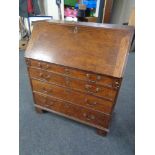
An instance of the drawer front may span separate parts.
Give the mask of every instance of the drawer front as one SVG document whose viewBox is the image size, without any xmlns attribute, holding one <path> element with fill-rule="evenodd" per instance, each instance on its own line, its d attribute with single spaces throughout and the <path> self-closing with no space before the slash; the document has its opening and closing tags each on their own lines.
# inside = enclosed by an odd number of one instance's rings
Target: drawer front
<svg viewBox="0 0 155 155">
<path fill-rule="evenodd" d="M 110 100 L 114 100 L 117 93 L 117 90 L 108 88 L 100 85 L 98 85 L 94 83 L 93 84 L 91 83 L 80 80 L 74 79 L 68 79 L 68 85 L 69 87 L 75 89 L 73 88 L 89 93 L 94 94 L 96 96 L 103 97 Z"/>
<path fill-rule="evenodd" d="M 58 73 L 65 74 L 67 70 L 66 71 L 65 67 L 53 64 L 52 64 L 45 62 L 36 60 L 32 60 L 28 59 L 26 61 L 28 66 L 35 67 L 36 68 L 43 69 L 48 71 L 52 71 Z"/>
<path fill-rule="evenodd" d="M 114 89 L 118 89 L 120 85 L 121 80 L 117 78 L 110 77 L 102 75 L 100 75 L 92 73 L 89 72 L 76 69 L 75 69 L 68 67 L 58 65 L 44 62 L 30 59 L 27 59 L 26 61 L 29 67 L 30 66 L 42 69 L 44 69 L 48 71 L 54 72 L 66 75 L 71 77 L 78 78 L 82 80 L 89 81 L 91 83 L 95 83 L 103 85 Z"/>
<path fill-rule="evenodd" d="M 111 116 L 110 116 L 96 112 L 95 111 L 84 108 L 81 108 L 80 106 L 58 100 L 51 97 L 43 96 L 44 95 L 39 95 L 35 93 L 34 95 L 36 103 L 37 104 L 47 108 L 67 115 L 78 119 L 89 123 L 92 124 L 100 126 L 108 129 L 109 123 Z"/>
<path fill-rule="evenodd" d="M 47 82 L 51 82 L 57 84 L 65 86 L 67 86 L 67 82 L 66 78 L 60 75 L 56 74 L 41 70 L 33 68 L 29 68 L 30 77 L 31 77 L 42 80 Z"/>
<path fill-rule="evenodd" d="M 33 68 L 29 68 L 30 76 L 34 78 L 40 79 L 45 81 L 68 87 L 71 87 L 69 88 L 79 90 L 84 92 L 93 94 L 97 96 L 103 97 L 110 100 L 114 100 L 117 92 L 117 90 L 108 88 L 100 85 L 92 84 L 91 83 L 76 79 L 67 77 L 68 76 L 62 76 L 58 74 L 53 73 L 41 70 Z"/>
<path fill-rule="evenodd" d="M 91 95 L 89 95 L 82 93 L 70 90 L 71 89 L 66 89 L 55 85 L 49 84 L 36 80 L 32 80 L 32 86 L 34 91 L 39 92 L 41 93 L 50 95 L 60 99 L 68 101 L 86 107 L 90 109 L 93 109 L 104 113 L 111 114 L 113 105 L 113 102 L 112 102 L 95 97 Z"/>
</svg>

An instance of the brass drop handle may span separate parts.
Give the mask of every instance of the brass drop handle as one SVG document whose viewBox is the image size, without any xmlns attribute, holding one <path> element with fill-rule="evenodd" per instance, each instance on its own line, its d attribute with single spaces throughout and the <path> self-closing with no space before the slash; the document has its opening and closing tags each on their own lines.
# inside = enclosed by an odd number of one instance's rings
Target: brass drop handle
<svg viewBox="0 0 155 155">
<path fill-rule="evenodd" d="M 89 102 L 89 101 L 86 97 L 85 101 L 87 104 L 85 105 L 92 106 L 98 105 L 97 104 L 96 100 L 95 102 Z"/>
<path fill-rule="evenodd" d="M 87 103 L 88 106 L 96 106 L 97 104 L 97 102 L 90 102 L 92 103 Z"/>
<path fill-rule="evenodd" d="M 42 78 L 45 78 L 47 80 L 52 76 L 48 75 L 44 76 L 45 75 L 41 72 L 40 74 L 39 72 L 39 76 Z"/>
<path fill-rule="evenodd" d="M 100 89 L 98 88 L 96 88 L 96 93 L 99 92 Z"/>
<path fill-rule="evenodd" d="M 118 80 L 117 82 L 116 80 L 115 84 L 119 84 Z"/>
<path fill-rule="evenodd" d="M 91 83 L 96 83 L 96 81 L 94 80 L 87 80 Z"/>
<path fill-rule="evenodd" d="M 88 116 L 86 113 L 83 113 L 83 115 L 86 119 L 86 120 L 90 121 L 95 119 L 95 116 L 93 115 Z"/>
<path fill-rule="evenodd" d="M 87 78 L 90 78 L 90 74 L 86 74 Z"/>
<path fill-rule="evenodd" d="M 93 87 L 90 85 L 85 85 L 85 88 L 88 90 Z"/>
<path fill-rule="evenodd" d="M 48 64 L 44 66 L 45 69 L 49 69 L 50 66 Z"/>
<path fill-rule="evenodd" d="M 87 77 L 89 82 L 92 83 L 97 83 L 95 82 L 97 81 L 93 80 L 90 79 L 91 75 L 90 74 L 86 74 L 86 78 Z"/>
<path fill-rule="evenodd" d="M 86 85 L 85 88 L 88 92 L 89 90 L 90 89 L 94 86 L 88 85 Z M 96 93 L 99 92 L 100 88 L 97 87 L 94 92 Z"/>
<path fill-rule="evenodd" d="M 101 76 L 99 75 L 97 75 L 96 80 L 90 80 L 91 75 L 90 74 L 86 74 L 86 75 L 89 80 L 89 82 L 95 83 L 97 79 L 98 80 L 101 80 Z"/>
<path fill-rule="evenodd" d="M 90 121 L 91 120 L 86 113 L 83 113 L 83 115 L 86 119 L 86 120 Z"/>
</svg>

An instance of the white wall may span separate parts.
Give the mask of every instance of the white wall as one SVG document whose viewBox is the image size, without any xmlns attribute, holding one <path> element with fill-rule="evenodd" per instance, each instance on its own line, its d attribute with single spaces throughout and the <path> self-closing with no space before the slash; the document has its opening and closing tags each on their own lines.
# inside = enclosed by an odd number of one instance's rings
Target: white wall
<svg viewBox="0 0 155 155">
<path fill-rule="evenodd" d="M 96 17 L 98 17 L 99 10 L 100 0 L 97 0 L 96 11 L 94 15 Z"/>
<path fill-rule="evenodd" d="M 45 12 L 45 14 L 49 16 L 53 16 L 53 19 L 58 20 L 59 18 L 58 12 L 58 8 L 56 4 L 56 0 L 44 0 Z M 62 19 L 64 19 L 64 0 L 61 0 L 61 5 Z"/>
<path fill-rule="evenodd" d="M 114 0 L 113 6 L 111 19 L 111 23 L 116 24 L 120 24 L 128 22 L 131 11 L 134 6 L 135 8 L 135 0 Z"/>
</svg>

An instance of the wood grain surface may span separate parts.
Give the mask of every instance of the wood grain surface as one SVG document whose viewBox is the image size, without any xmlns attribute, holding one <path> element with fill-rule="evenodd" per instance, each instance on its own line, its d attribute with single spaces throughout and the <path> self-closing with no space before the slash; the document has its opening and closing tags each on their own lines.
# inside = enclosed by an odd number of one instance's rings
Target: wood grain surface
<svg viewBox="0 0 155 155">
<path fill-rule="evenodd" d="M 119 26 L 121 27 L 105 24 L 107 25 L 101 24 L 88 24 L 84 26 L 83 23 L 70 23 L 72 24 L 67 23 L 43 22 L 39 22 L 35 24 L 32 36 L 25 54 L 25 57 L 44 61 L 65 66 L 91 71 L 95 73 L 99 73 L 108 75 L 116 77 L 122 77 L 129 49 L 131 42 L 133 31 L 132 27 L 124 26 Z"/>
</svg>

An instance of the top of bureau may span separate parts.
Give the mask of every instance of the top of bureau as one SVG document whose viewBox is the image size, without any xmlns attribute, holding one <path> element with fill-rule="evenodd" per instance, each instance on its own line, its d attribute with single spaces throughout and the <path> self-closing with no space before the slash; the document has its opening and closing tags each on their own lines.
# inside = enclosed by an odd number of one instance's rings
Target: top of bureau
<svg viewBox="0 0 155 155">
<path fill-rule="evenodd" d="M 41 21 L 34 23 L 34 26 L 32 34 L 26 50 L 25 57 L 43 61 L 56 64 L 75 68 L 92 72 L 120 78 L 123 74 L 126 63 L 127 58 L 134 30 L 133 27 L 126 26 L 122 26 L 111 24 L 88 23 L 82 22 L 76 22 L 78 23 L 72 22 L 56 21 L 50 20 L 52 21 Z"/>
</svg>

